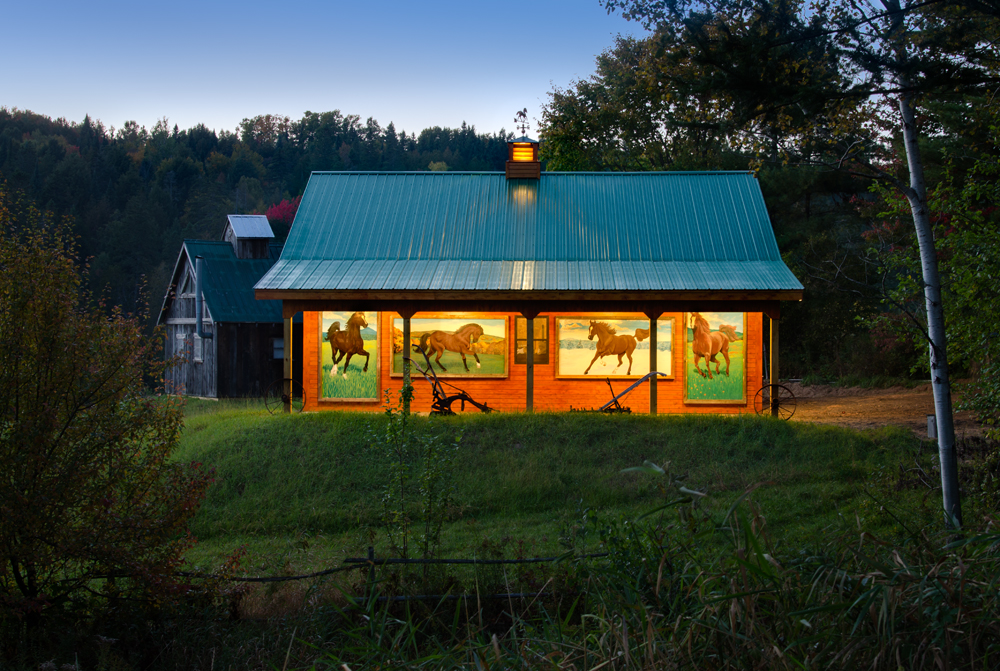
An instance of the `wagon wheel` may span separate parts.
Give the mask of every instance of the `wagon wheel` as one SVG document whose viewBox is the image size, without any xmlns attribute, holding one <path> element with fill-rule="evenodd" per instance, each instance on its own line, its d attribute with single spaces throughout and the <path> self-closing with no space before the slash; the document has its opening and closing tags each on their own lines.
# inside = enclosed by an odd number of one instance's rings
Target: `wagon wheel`
<svg viewBox="0 0 1000 671">
<path fill-rule="evenodd" d="M 777 417 L 783 420 L 788 420 L 794 415 L 797 405 L 796 399 L 792 391 L 784 385 L 774 384 L 763 386 L 756 394 L 754 400 L 754 408 L 757 415 L 770 415 L 772 397 L 777 403 Z"/>
<path fill-rule="evenodd" d="M 295 380 L 284 380 L 280 379 L 274 381 L 267 389 L 264 396 L 265 407 L 272 414 L 278 413 L 283 411 L 286 400 L 284 389 L 284 385 L 286 381 L 290 384 L 291 394 L 291 408 L 293 412 L 301 412 L 305 404 L 305 395 L 301 383 Z"/>
</svg>

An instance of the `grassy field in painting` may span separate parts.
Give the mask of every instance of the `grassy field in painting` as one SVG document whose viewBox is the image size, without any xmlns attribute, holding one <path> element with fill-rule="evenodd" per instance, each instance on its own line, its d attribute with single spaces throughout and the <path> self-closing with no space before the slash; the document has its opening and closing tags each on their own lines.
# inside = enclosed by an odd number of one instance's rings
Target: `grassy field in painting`
<svg viewBox="0 0 1000 671">
<path fill-rule="evenodd" d="M 713 378 L 709 379 L 698 373 L 694 366 L 694 356 L 691 342 L 686 343 L 685 361 L 686 371 L 687 399 L 694 401 L 738 401 L 744 399 L 745 378 L 744 355 L 744 340 L 729 343 L 729 353 L 731 362 L 729 376 L 725 375 L 726 367 L 724 358 L 720 353 L 716 358 L 720 365 L 720 373 L 716 375 L 714 363 L 711 367 Z M 705 359 L 700 359 L 700 369 L 705 370 Z"/>
<path fill-rule="evenodd" d="M 471 354 L 465 356 L 470 370 L 466 372 L 460 354 L 448 351 L 441 357 L 441 362 L 448 370 L 444 374 L 435 362 L 435 357 L 431 357 L 435 372 L 441 375 L 474 376 L 481 375 L 502 375 L 506 373 L 504 355 L 494 354 L 479 354 L 481 368 L 476 367 L 475 359 Z M 401 373 L 403 369 L 402 353 L 395 353 L 393 359 L 393 373 Z M 414 352 L 411 358 L 423 367 L 423 358 L 419 353 Z"/>
<path fill-rule="evenodd" d="M 351 360 L 346 381 L 343 376 L 345 371 L 341 362 L 337 375 L 331 378 L 330 373 L 332 368 L 331 349 L 328 342 L 322 342 L 322 363 L 321 377 L 322 389 L 321 398 L 377 399 L 377 340 L 364 340 L 365 350 L 370 354 L 369 359 L 368 372 L 361 373 L 366 361 L 363 356 L 355 355 Z"/>
</svg>

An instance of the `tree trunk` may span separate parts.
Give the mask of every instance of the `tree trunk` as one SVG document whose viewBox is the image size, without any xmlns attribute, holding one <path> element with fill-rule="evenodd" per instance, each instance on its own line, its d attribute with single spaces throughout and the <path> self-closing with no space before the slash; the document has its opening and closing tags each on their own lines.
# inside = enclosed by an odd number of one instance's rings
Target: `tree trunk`
<svg viewBox="0 0 1000 671">
<path fill-rule="evenodd" d="M 930 218 L 921 158 L 919 150 L 912 95 L 905 93 L 900 96 L 899 107 L 902 119 L 903 138 L 910 177 L 910 187 L 904 191 L 910 205 L 918 242 L 921 262 L 927 320 L 927 334 L 929 341 L 930 368 L 937 426 L 943 500 L 947 526 L 960 525 L 962 520 L 955 447 L 953 416 L 940 279 L 934 238 Z"/>
</svg>

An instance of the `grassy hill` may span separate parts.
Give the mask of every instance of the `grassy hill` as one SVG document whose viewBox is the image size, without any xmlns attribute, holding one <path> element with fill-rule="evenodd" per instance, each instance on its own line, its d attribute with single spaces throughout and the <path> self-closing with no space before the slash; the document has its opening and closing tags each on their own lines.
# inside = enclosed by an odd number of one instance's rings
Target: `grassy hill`
<svg viewBox="0 0 1000 671">
<path fill-rule="evenodd" d="M 559 549 L 559 538 L 579 520 L 583 508 L 631 518 L 653 507 L 659 499 L 660 478 L 621 470 L 645 462 L 669 463 L 672 472 L 686 475 L 687 486 L 710 493 L 704 505 L 721 512 L 750 486 L 761 485 L 753 494 L 776 537 L 790 544 L 809 542 L 824 528 L 865 513 L 871 499 L 859 491 L 871 474 L 925 449 L 910 434 L 899 429 L 868 433 L 749 417 L 685 416 L 661 417 L 584 414 L 471 414 L 455 418 L 412 418 L 417 433 L 451 436 L 464 432 L 455 467 L 456 506 L 444 533 L 443 552 L 452 555 L 466 553 L 486 539 L 528 543 L 538 553 Z M 313 553 L 295 561 L 309 566 L 358 551 L 376 538 L 389 460 L 382 444 L 385 416 L 367 413 L 325 413 L 273 417 L 253 407 L 216 405 L 207 413 L 204 406 L 191 406 L 177 459 L 199 461 L 216 468 L 216 479 L 192 527 L 202 544 L 192 555 L 200 561 L 224 554 L 239 544 L 247 544 L 252 554 L 275 555 L 305 542 Z"/>
</svg>

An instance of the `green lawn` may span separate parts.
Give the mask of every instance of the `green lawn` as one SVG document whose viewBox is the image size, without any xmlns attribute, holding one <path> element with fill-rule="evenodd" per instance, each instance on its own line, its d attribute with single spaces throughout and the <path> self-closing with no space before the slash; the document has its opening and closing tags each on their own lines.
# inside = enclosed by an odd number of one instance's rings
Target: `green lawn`
<svg viewBox="0 0 1000 671">
<path fill-rule="evenodd" d="M 522 544 L 524 554 L 559 552 L 560 540 L 578 521 L 584 508 L 609 516 L 634 517 L 652 508 L 661 497 L 657 477 L 620 471 L 647 461 L 670 464 L 671 472 L 685 475 L 688 486 L 710 493 L 703 504 L 719 515 L 749 487 L 760 485 L 752 496 L 765 512 L 771 532 L 788 548 L 814 541 L 828 526 L 849 523 L 870 508 L 870 499 L 859 491 L 871 473 L 928 450 L 904 430 L 890 429 L 869 433 L 752 417 L 690 416 L 656 417 L 564 413 L 468 415 L 452 418 L 412 418 L 417 431 L 424 434 L 464 434 L 456 463 L 456 507 L 444 531 L 442 555 L 471 556 L 483 543 Z M 389 462 L 380 442 L 385 418 L 378 414 L 336 412 L 272 416 L 252 404 L 192 404 L 176 459 L 201 462 L 215 468 L 216 479 L 191 529 L 201 543 L 188 555 L 192 562 L 207 568 L 240 545 L 247 545 L 254 572 L 323 567 L 363 552 L 369 543 L 383 544 L 378 522 Z"/>
</svg>

